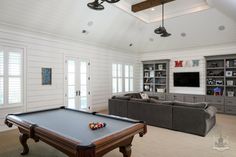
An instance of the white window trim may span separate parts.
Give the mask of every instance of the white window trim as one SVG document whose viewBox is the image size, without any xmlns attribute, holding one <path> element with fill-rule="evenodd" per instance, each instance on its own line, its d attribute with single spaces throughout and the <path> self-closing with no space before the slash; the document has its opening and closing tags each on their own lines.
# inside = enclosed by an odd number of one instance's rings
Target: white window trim
<svg viewBox="0 0 236 157">
<path fill-rule="evenodd" d="M 13 108 L 24 107 L 24 111 L 28 111 L 27 110 L 26 102 L 25 104 L 27 98 L 26 93 L 26 78 L 27 80 L 26 73 L 26 61 L 25 63 L 26 55 L 26 47 L 21 45 L 7 44 L 1 44 L 0 42 L 0 46 L 3 50 L 5 52 L 8 50 L 6 49 L 22 49 L 21 72 L 21 103 L 14 103 L 9 105 L 8 102 L 8 86 L 5 85 L 8 84 L 8 75 L 3 75 L 4 80 L 7 80 L 7 82 L 3 82 L 4 86 L 4 102 L 1 106 L 0 104 L 0 109 L 6 109 Z M 8 56 L 7 54 L 7 59 L 4 59 L 4 73 L 5 73 L 7 69 L 7 73 L 8 71 Z M 5 57 L 6 53 L 5 53 L 3 53 Z"/>
</svg>

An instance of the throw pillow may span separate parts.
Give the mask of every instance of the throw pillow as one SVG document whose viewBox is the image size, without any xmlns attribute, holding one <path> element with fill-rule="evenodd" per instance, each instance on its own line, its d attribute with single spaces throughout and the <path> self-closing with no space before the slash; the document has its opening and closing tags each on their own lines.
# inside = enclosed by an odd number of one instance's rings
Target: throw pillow
<svg viewBox="0 0 236 157">
<path fill-rule="evenodd" d="M 142 99 L 149 99 L 149 96 L 145 93 L 141 92 L 140 95 Z"/>
</svg>

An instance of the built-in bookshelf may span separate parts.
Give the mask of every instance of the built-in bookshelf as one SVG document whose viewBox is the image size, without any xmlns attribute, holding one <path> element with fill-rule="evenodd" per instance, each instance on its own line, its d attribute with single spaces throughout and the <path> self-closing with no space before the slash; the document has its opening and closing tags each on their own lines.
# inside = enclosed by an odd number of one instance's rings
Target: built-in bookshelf
<svg viewBox="0 0 236 157">
<path fill-rule="evenodd" d="M 144 61 L 143 64 L 143 91 L 150 92 L 164 93 L 168 93 L 169 91 L 169 60 L 158 60 L 156 61 Z"/>
<path fill-rule="evenodd" d="M 235 97 L 236 95 L 236 55 L 224 55 L 220 56 L 210 56 L 206 57 L 206 95 L 219 96 Z"/>
</svg>

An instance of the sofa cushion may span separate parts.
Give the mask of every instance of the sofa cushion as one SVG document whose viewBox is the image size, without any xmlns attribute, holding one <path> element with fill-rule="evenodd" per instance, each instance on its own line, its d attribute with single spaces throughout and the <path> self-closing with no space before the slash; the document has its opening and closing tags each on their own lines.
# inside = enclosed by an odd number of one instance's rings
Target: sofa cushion
<svg viewBox="0 0 236 157">
<path fill-rule="evenodd" d="M 154 98 L 150 98 L 150 102 L 152 103 L 161 104 L 167 105 L 171 105 L 174 103 L 171 101 L 164 101 L 158 100 Z"/>
<path fill-rule="evenodd" d="M 142 102 L 150 102 L 150 99 L 143 99 L 132 98 L 129 100 L 133 101 Z"/>
<path fill-rule="evenodd" d="M 113 96 L 112 99 L 117 99 L 126 100 L 130 100 L 130 96 Z"/>
<path fill-rule="evenodd" d="M 140 93 L 130 93 L 123 95 L 126 96 L 131 96 L 129 97 L 134 98 L 141 99 Z"/>
<path fill-rule="evenodd" d="M 206 109 L 208 107 L 208 103 L 204 102 L 194 103 L 186 102 L 174 101 L 173 104 L 175 106 L 182 106 L 195 108 Z"/>
</svg>

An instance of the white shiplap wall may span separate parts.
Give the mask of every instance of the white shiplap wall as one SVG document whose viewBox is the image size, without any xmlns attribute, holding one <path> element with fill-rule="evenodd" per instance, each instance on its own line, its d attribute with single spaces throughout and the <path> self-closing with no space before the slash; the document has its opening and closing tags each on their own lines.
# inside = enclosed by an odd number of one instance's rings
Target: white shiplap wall
<svg viewBox="0 0 236 157">
<path fill-rule="evenodd" d="M 11 31 L 4 29 L 0 29 L 0 45 L 6 45 L 25 48 L 25 59 L 24 57 L 25 65 L 25 91 L 24 89 L 25 99 L 24 106 L 13 108 L 0 108 L 0 130 L 6 129 L 5 125 L 3 124 L 4 116 L 9 113 L 28 111 L 56 107 L 64 105 L 64 58 L 67 56 L 77 57 L 81 59 L 89 59 L 91 63 L 90 69 L 91 77 L 91 110 L 98 110 L 106 108 L 108 103 L 108 98 L 110 98 L 112 89 L 111 83 L 112 67 L 112 63 L 134 64 L 134 80 L 140 80 L 135 77 L 139 77 L 139 64 L 137 54 L 127 52 L 119 50 L 110 50 L 86 44 L 66 41 L 64 40 L 59 40 L 47 37 L 48 38 L 27 34 L 23 34 L 16 31 Z M 52 86 L 41 86 L 41 67 L 51 67 L 53 72 L 52 77 Z M 139 81 L 134 81 L 134 88 L 135 90 L 139 89 Z"/>
<path fill-rule="evenodd" d="M 170 93 L 174 93 L 195 94 L 205 94 L 205 61 L 204 56 L 219 55 L 232 54 L 236 54 L 236 43 L 231 43 L 227 44 L 219 45 L 207 47 L 197 48 L 178 50 L 165 51 L 157 52 L 148 52 L 144 53 L 140 56 L 140 60 L 144 61 L 149 60 L 170 59 L 170 77 L 169 81 L 170 87 Z M 182 87 L 174 87 L 173 84 L 173 73 L 176 72 L 200 72 L 200 88 Z M 200 60 L 199 65 L 199 67 L 181 67 L 177 68 L 173 66 L 175 66 L 175 61 L 178 60 L 189 61 L 196 60 Z"/>
</svg>

